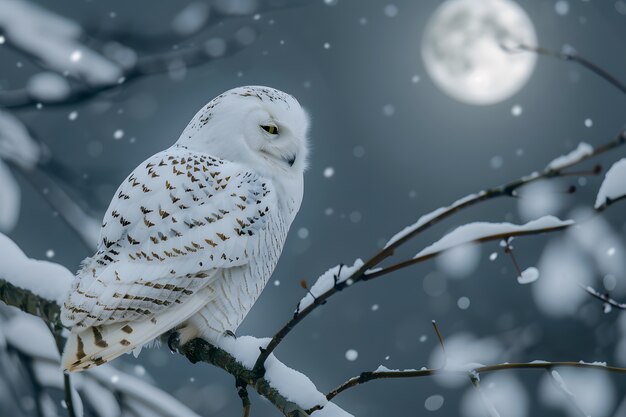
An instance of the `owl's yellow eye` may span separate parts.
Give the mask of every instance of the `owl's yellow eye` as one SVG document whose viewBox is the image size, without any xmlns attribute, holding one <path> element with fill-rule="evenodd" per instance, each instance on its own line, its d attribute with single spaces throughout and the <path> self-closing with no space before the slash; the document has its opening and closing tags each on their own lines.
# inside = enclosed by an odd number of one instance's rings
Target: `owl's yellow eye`
<svg viewBox="0 0 626 417">
<path fill-rule="evenodd" d="M 273 135 L 279 134 L 278 133 L 278 129 L 276 126 L 272 125 L 261 125 L 261 128 L 267 132 Z"/>
</svg>

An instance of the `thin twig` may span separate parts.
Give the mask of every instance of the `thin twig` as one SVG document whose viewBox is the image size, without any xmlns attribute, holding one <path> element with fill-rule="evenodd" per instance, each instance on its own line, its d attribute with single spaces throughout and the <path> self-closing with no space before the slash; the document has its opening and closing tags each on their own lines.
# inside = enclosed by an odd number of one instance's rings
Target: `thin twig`
<svg viewBox="0 0 626 417">
<path fill-rule="evenodd" d="M 621 130 L 611 141 L 594 148 L 592 152 L 582 155 L 578 158 L 562 165 L 556 169 L 548 167 L 539 173 L 533 173 L 513 181 L 478 193 L 460 200 L 444 209 L 439 213 L 388 245 L 369 259 L 342 284 L 334 286 L 324 293 L 317 296 L 309 306 L 299 311 L 276 332 L 265 349 L 261 351 L 253 369 L 254 375 L 261 376 L 264 372 L 264 363 L 270 355 L 295 326 L 329 298 L 344 288 L 347 281 L 354 283 L 381 275 L 381 271 L 366 274 L 368 270 L 377 266 L 386 259 L 392 256 L 399 247 L 427 229 L 461 210 L 468 208 L 482 202 L 504 196 L 514 196 L 517 189 L 534 182 L 544 179 L 559 177 L 565 173 L 567 169 L 582 163 L 592 158 L 622 146 L 626 141 L 625 131 Z M 411 260 L 385 269 L 385 273 L 389 273 L 419 261 Z"/>
<path fill-rule="evenodd" d="M 73 400 L 71 383 L 70 379 L 70 375 L 67 373 L 63 373 L 64 385 L 64 398 L 65 402 L 68 412 L 68 417 L 76 417 L 76 414 Z"/>
<path fill-rule="evenodd" d="M 588 69 L 615 87 L 624 94 L 626 94 L 626 85 L 611 74 L 596 64 L 576 53 L 571 53 L 563 51 L 559 52 L 537 46 L 531 46 L 523 44 L 519 44 L 512 47 L 503 45 L 502 44 L 503 49 L 511 53 L 522 51 L 532 52 L 541 55 L 556 58 L 561 60 L 574 62 Z"/>
<path fill-rule="evenodd" d="M 243 410 L 242 413 L 243 417 L 250 417 L 251 405 L 247 389 L 247 385 L 245 381 L 241 379 L 236 379 L 236 386 L 237 392 L 239 396 L 242 401 L 242 406 Z"/>
<path fill-rule="evenodd" d="M 616 203 L 625 199 L 626 199 L 626 194 L 617 198 L 611 199 L 607 198 L 603 204 L 595 208 L 596 212 L 602 212 L 606 210 L 608 208 Z"/>
<path fill-rule="evenodd" d="M 441 367 L 439 368 L 444 369 L 447 363 L 447 358 L 444 341 L 441 333 L 435 320 L 432 320 L 432 325 L 439 343 L 442 350 L 443 356 L 443 363 Z"/>
<path fill-rule="evenodd" d="M 568 368 L 576 368 L 595 369 L 615 373 L 626 374 L 626 368 L 615 367 L 597 363 L 571 362 L 564 361 L 556 362 L 534 361 L 536 362 L 518 363 L 506 363 L 477 367 L 469 370 L 461 370 L 426 368 L 419 370 L 379 371 L 363 372 L 360 376 L 351 378 L 334 389 L 326 395 L 327 400 L 330 400 L 346 390 L 373 380 L 384 379 L 395 379 L 425 377 L 435 375 L 448 375 L 453 376 L 466 377 L 468 372 L 472 373 L 481 374 L 508 370 L 531 369 L 548 369 L 561 367 Z"/>
<path fill-rule="evenodd" d="M 621 303 L 611 298 L 608 294 L 604 294 L 599 292 L 590 286 L 586 286 L 580 285 L 582 288 L 592 296 L 615 308 L 622 310 L 626 310 L 626 303 Z"/>
<path fill-rule="evenodd" d="M 529 231 L 520 231 L 505 233 L 500 233 L 482 237 L 469 242 L 465 242 L 443 250 L 412 258 L 408 260 L 383 268 L 364 273 L 366 274 L 360 279 L 363 281 L 368 281 L 407 267 L 420 263 L 438 256 L 444 252 L 455 247 L 462 246 L 466 244 L 477 243 L 482 243 L 490 241 L 506 239 L 513 237 L 516 237 L 549 233 L 560 231 L 573 226 L 569 224 Z M 521 271 L 518 266 L 519 273 L 521 274 Z"/>
</svg>

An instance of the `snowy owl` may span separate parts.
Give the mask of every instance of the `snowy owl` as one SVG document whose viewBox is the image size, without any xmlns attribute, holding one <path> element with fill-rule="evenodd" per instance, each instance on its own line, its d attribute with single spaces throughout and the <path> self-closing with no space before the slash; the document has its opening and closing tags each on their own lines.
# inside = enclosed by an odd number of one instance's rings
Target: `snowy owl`
<svg viewBox="0 0 626 417">
<path fill-rule="evenodd" d="M 277 263 L 289 228 L 300 207 L 303 195 L 303 173 L 306 166 L 308 117 L 296 99 L 290 95 L 268 87 L 250 86 L 232 89 L 216 97 L 198 112 L 172 147 L 156 154 L 140 165 L 122 182 L 104 216 L 97 253 L 84 261 L 62 308 L 62 323 L 72 329 L 63 353 L 63 368 L 68 371 L 79 371 L 108 362 L 122 354 L 138 348 L 173 328 L 180 345 L 196 337 L 212 341 L 236 330 L 263 290 Z"/>
</svg>

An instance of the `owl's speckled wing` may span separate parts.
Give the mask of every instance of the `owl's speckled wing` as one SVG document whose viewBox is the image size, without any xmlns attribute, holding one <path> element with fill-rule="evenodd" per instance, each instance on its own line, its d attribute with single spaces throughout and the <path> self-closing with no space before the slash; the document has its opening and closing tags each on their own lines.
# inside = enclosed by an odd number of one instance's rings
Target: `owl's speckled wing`
<svg viewBox="0 0 626 417">
<path fill-rule="evenodd" d="M 63 308 L 63 323 L 76 329 L 107 324 L 147 319 L 173 305 L 181 304 L 213 279 L 216 269 L 243 265 L 247 263 L 250 249 L 258 244 L 259 231 L 264 227 L 269 213 L 276 205 L 276 197 L 267 181 L 238 164 L 218 159 L 209 155 L 190 151 L 181 146 L 175 146 L 154 156 L 138 166 L 119 188 L 105 216 L 98 251 L 95 255 L 84 262 Z"/>
</svg>

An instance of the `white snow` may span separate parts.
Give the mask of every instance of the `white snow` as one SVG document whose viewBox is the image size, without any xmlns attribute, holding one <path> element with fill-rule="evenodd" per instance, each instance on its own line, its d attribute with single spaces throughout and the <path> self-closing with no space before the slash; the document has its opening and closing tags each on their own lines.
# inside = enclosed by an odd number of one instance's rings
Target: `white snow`
<svg viewBox="0 0 626 417">
<path fill-rule="evenodd" d="M 209 4 L 199 1 L 194 1 L 186 6 L 179 12 L 176 15 L 172 21 L 171 25 L 173 30 L 179 35 L 188 36 L 200 30 L 206 23 L 210 15 L 210 8 Z"/>
<path fill-rule="evenodd" d="M 323 409 L 316 411 L 310 415 L 313 417 L 353 417 L 352 415 L 339 407 L 335 404 L 331 402 L 327 402 Z"/>
<path fill-rule="evenodd" d="M 587 156 L 591 155 L 594 150 L 592 146 L 584 142 L 581 142 L 576 149 L 568 153 L 568 154 L 557 157 L 548 164 L 547 169 L 556 170 L 560 169 L 578 161 Z"/>
<path fill-rule="evenodd" d="M 543 277 L 531 286 L 534 301 L 541 311 L 551 316 L 561 317 L 576 314 L 581 304 L 589 299 L 589 295 L 580 289 L 577 285 L 590 285 L 596 278 L 596 274 L 585 253 L 572 239 L 561 236 L 550 241 L 546 246 L 537 265 Z"/>
<path fill-rule="evenodd" d="M 58 362 L 60 358 L 56 345 L 49 330 L 41 319 L 25 314 L 17 314 L 8 321 L 5 325 L 5 329 L 7 342 L 13 347 L 33 358 L 46 360 L 54 362 Z M 56 370 L 61 374 L 57 365 Z"/>
<path fill-rule="evenodd" d="M 319 405 L 325 407 L 319 412 L 314 413 L 315 417 L 326 416 L 349 417 L 350 415 L 333 404 L 328 402 L 323 394 L 319 391 L 308 377 L 300 372 L 288 367 L 271 354 L 265 362 L 265 379 L 287 399 L 306 409 Z M 220 340 L 218 345 L 233 356 L 246 368 L 252 369 L 259 354 L 259 349 L 267 346 L 271 339 L 267 338 L 257 338 L 250 336 L 240 336 L 236 338 L 225 337 Z"/>
<path fill-rule="evenodd" d="M 460 245 L 444 252 L 441 256 L 436 259 L 436 263 L 439 270 L 444 271 L 448 277 L 461 279 L 469 276 L 475 271 L 478 266 L 480 261 L 481 251 L 481 246 L 473 243 L 466 244 Z"/>
<path fill-rule="evenodd" d="M 425 399 L 424 406 L 428 411 L 436 411 L 440 409 L 443 405 L 444 403 L 444 398 L 442 395 L 436 394 L 437 395 L 432 395 Z"/>
<path fill-rule="evenodd" d="M 514 233 L 540 231 L 547 228 L 552 228 L 564 226 L 568 226 L 575 223 L 571 220 L 561 220 L 553 216 L 545 216 L 538 219 L 534 220 L 522 225 L 517 225 L 509 223 L 499 223 L 477 222 L 460 226 L 441 238 L 441 239 L 419 252 L 414 258 L 418 258 L 434 254 L 487 237 L 495 235 L 506 235 Z"/>
<path fill-rule="evenodd" d="M 535 267 L 530 267 L 522 271 L 521 275 L 517 277 L 517 280 L 519 284 L 528 284 L 536 281 L 539 277 L 539 272 L 537 268 Z"/>
<path fill-rule="evenodd" d="M 14 162 L 25 168 L 31 168 L 37 163 L 41 155 L 41 147 L 35 142 L 22 122 L 14 116 L 6 112 L 0 111 L 0 158 Z"/>
<path fill-rule="evenodd" d="M 127 404 L 127 398 L 139 402 L 151 412 L 149 415 L 153 415 L 167 417 L 199 417 L 198 415 L 165 392 L 147 383 L 141 379 L 120 371 L 111 366 L 103 365 L 89 370 L 88 375 L 110 390 L 121 394 Z M 114 376 L 117 376 L 114 383 Z"/>
<path fill-rule="evenodd" d="M 127 410 L 132 407 L 132 402 L 136 401 L 141 402 L 147 412 L 142 415 L 157 417 L 197 417 L 199 416 L 168 394 L 140 379 L 116 369 L 112 365 L 106 364 L 82 374 L 72 374 L 72 385 L 91 406 L 96 408 L 99 417 L 115 417 L 121 414 L 120 408 Z M 62 388 L 63 381 L 59 363 L 60 358 L 52 335 L 43 321 L 36 317 L 21 313 L 14 313 L 7 322 L 0 321 L 0 326 L 7 337 L 6 343 L 32 360 L 35 373 L 40 384 Z M 79 399 L 75 397 L 74 403 L 80 406 Z"/>
<path fill-rule="evenodd" d="M 523 221 L 527 221 L 547 215 L 557 215 L 565 203 L 565 197 L 560 186 L 553 181 L 547 180 L 540 180 L 528 184 L 518 191 L 517 206 L 519 214 Z"/>
<path fill-rule="evenodd" d="M 496 363 L 500 362 L 506 353 L 500 341 L 494 337 L 480 339 L 470 333 L 462 332 L 446 336 L 445 343 L 445 354 L 438 344 L 434 346 L 429 358 L 428 364 L 430 368 L 438 368 L 445 364 L 445 370 L 456 371 L 469 372 L 477 368 L 484 366 L 485 363 Z M 461 378 L 457 375 L 452 375 L 443 373 L 434 375 L 434 380 L 439 384 L 445 387 L 458 387 L 468 383 L 467 378 Z"/>
<path fill-rule="evenodd" d="M 511 373 L 496 373 L 483 376 L 480 392 L 470 385 L 462 397 L 459 407 L 460 413 L 460 417 L 481 417 L 502 415 L 502 417 L 528 417 L 530 406 L 529 396 L 525 386 L 515 374 Z M 487 412 L 486 406 L 495 412 Z"/>
<path fill-rule="evenodd" d="M 617 162 L 608 170 L 598 192 L 595 204 L 595 209 L 599 208 L 607 202 L 607 200 L 614 200 L 623 196 L 626 195 L 626 157 Z"/>
<path fill-rule="evenodd" d="M 57 101 L 65 99 L 70 93 L 70 86 L 66 78 L 53 72 L 44 71 L 33 75 L 28 81 L 26 87 L 29 94 L 33 97 L 40 100 L 55 100 Z"/>
<path fill-rule="evenodd" d="M 358 357 L 358 351 L 354 349 L 349 349 L 345 352 L 345 356 L 348 361 L 355 361 Z"/>
<path fill-rule="evenodd" d="M 8 166 L 0 159 L 0 231 L 9 231 L 13 229 L 17 223 L 19 217 L 21 202 L 21 191 L 19 186 L 12 174 Z"/>
<path fill-rule="evenodd" d="M 307 293 L 301 300 L 296 311 L 301 311 L 307 308 L 314 302 L 314 298 L 319 296 L 332 288 L 337 284 L 345 281 L 364 264 L 361 259 L 357 259 L 352 266 L 340 265 L 331 268 L 319 277 Z"/>
<path fill-rule="evenodd" d="M 579 417 L 582 411 L 586 416 L 601 417 L 608 417 L 616 414 L 612 413 L 617 398 L 615 386 L 609 374 L 600 370 L 586 369 L 562 368 L 544 376 L 540 382 L 537 391 L 541 402 L 553 408 L 561 409 L 562 414 L 571 417 Z"/>
<path fill-rule="evenodd" d="M 399 240 L 410 234 L 432 220 L 448 210 L 453 209 L 468 202 L 469 201 L 485 193 L 483 192 L 476 194 L 471 194 L 464 197 L 445 207 L 441 207 L 420 217 L 416 222 L 411 225 L 406 227 L 391 238 L 384 247 L 385 248 L 389 247 Z"/>
<path fill-rule="evenodd" d="M 70 288 L 74 275 L 64 267 L 58 264 L 46 261 L 35 260 L 28 258 L 14 242 L 6 236 L 0 233 L 0 278 L 20 288 L 26 289 L 47 300 L 53 301 L 60 305 L 63 301 Z"/>
<path fill-rule="evenodd" d="M 15 0 L 0 0 L 0 28 L 9 43 L 35 57 L 49 68 L 61 74 L 68 73 L 91 84 L 113 84 L 123 75 L 119 66 L 79 42 L 83 32 L 78 24 L 71 20 L 53 13 L 30 2 Z M 78 51 L 81 55 L 76 59 Z"/>
</svg>

